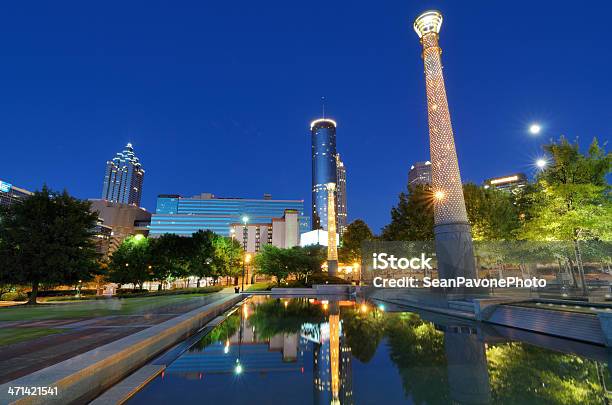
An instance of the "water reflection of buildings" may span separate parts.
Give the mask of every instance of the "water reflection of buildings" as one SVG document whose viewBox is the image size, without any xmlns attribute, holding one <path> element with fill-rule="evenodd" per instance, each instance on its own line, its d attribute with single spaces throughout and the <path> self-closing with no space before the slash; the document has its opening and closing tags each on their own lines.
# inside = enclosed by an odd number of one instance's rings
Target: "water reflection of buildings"
<svg viewBox="0 0 612 405">
<path fill-rule="evenodd" d="M 328 313 L 326 322 L 301 324 L 300 333 L 279 333 L 269 338 L 264 338 L 258 335 L 258 331 L 250 321 L 252 311 L 261 300 L 252 298 L 253 308 L 245 305 L 240 309 L 240 323 L 229 337 L 220 336 L 218 341 L 213 342 L 202 348 L 194 347 L 179 357 L 166 368 L 165 374 L 177 374 L 190 379 L 202 379 L 204 374 L 220 373 L 237 374 L 237 365 L 240 365 L 240 373 L 295 372 L 303 373 L 305 353 L 313 349 L 313 403 L 318 404 L 336 404 L 349 405 L 353 404 L 351 350 L 347 343 L 340 318 L 339 307 L 343 305 L 353 305 L 353 302 L 339 302 L 313 301 L 312 305 L 319 305 Z"/>
<path fill-rule="evenodd" d="M 313 342 L 313 396 L 315 404 L 353 404 L 351 355 L 351 349 L 346 343 L 346 337 L 342 329 L 339 313 L 339 307 L 340 303 L 336 302 L 322 304 L 329 310 L 328 322 L 317 325 L 307 324 L 302 325 L 302 338 Z"/>
<path fill-rule="evenodd" d="M 185 353 L 177 359 L 166 369 L 166 373 L 176 373 L 186 376 L 197 376 L 201 378 L 202 373 L 249 373 L 256 372 L 260 373 L 273 372 L 303 372 L 304 368 L 303 356 L 304 348 L 300 341 L 299 333 L 281 333 L 268 338 L 258 336 L 257 331 L 249 321 L 249 309 L 244 305 L 240 315 L 240 324 L 237 331 L 226 339 L 211 343 L 202 349 L 192 349 Z M 236 369 L 239 363 L 240 368 Z"/>
</svg>

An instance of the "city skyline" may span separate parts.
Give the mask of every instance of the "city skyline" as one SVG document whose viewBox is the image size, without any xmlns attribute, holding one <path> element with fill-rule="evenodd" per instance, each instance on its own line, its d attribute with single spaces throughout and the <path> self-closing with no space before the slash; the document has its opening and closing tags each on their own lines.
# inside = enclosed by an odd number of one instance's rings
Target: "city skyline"
<svg viewBox="0 0 612 405">
<path fill-rule="evenodd" d="M 305 27 L 315 7 L 283 6 L 270 14 L 247 4 L 244 17 L 218 4 L 219 10 L 172 10 L 167 17 L 169 26 L 195 28 L 192 38 L 179 28 L 163 42 L 139 34 L 153 29 L 152 21 L 167 13 L 163 7 L 144 9 L 147 18 L 133 20 L 141 10 L 128 6 L 122 18 L 103 11 L 87 25 L 71 23 L 74 13 L 93 16 L 94 10 L 83 6 L 70 10 L 60 5 L 43 11 L 51 19 L 33 18 L 30 24 L 14 24 L 27 9 L 11 4 L 4 14 L 3 37 L 20 39 L 2 46 L 9 62 L 3 65 L 2 132 L 7 135 L 4 147 L 14 152 L 5 156 L 2 179 L 33 191 L 45 184 L 84 199 L 99 196 L 100 164 L 115 153 L 118 145 L 133 141 L 147 166 L 147 180 L 141 205 L 152 211 L 157 194 L 179 192 L 188 196 L 206 188 L 222 195 L 256 196 L 266 191 L 283 198 L 309 199 L 308 118 L 316 111 L 320 94 L 328 95 L 330 107 L 347 137 L 341 143 L 342 158 L 351 170 L 348 197 L 351 207 L 348 219 L 363 218 L 376 232 L 389 221 L 389 211 L 407 182 L 407 171 L 413 162 L 428 160 L 422 72 L 409 19 L 424 9 L 439 8 L 447 18 L 444 62 L 448 69 L 447 86 L 463 180 L 481 184 L 484 179 L 519 172 L 534 173 L 533 161 L 541 155 L 540 144 L 565 133 L 571 140 L 578 135 L 584 148 L 595 135 L 603 142 L 609 139 L 612 123 L 592 118 L 605 116 L 610 82 L 595 82 L 592 65 L 583 63 L 583 55 L 597 51 L 610 36 L 608 27 L 592 26 L 586 39 L 579 41 L 568 33 L 577 14 L 574 7 L 555 5 L 556 19 L 546 19 L 528 32 L 514 29 L 522 6 L 488 5 L 464 10 L 454 3 L 404 4 L 398 1 L 376 10 L 332 5 L 330 11 L 342 16 L 336 26 L 326 26 L 316 34 Z M 237 18 L 232 27 L 245 23 L 243 30 L 252 30 L 254 21 L 288 15 L 295 26 L 282 24 L 287 38 L 269 43 L 273 31 L 258 31 L 246 42 L 250 48 L 262 43 L 257 55 L 237 41 L 244 32 L 233 34 L 223 28 L 223 23 Z M 244 173 L 261 164 L 261 155 L 268 154 L 269 174 L 246 184 Z M 316 53 L 329 62 L 305 69 L 299 65 Z M 492 19 L 483 18 L 488 29 L 486 39 L 470 21 L 488 14 Z M 223 33 L 217 45 L 202 40 L 211 29 Z M 363 164 L 377 148 L 386 154 L 377 164 Z M 211 65 L 206 49 L 228 49 Z M 44 71 L 32 70 L 48 59 L 37 59 L 52 52 L 54 59 Z M 532 13 L 545 13 L 548 6 L 524 3 Z M 538 137 L 528 133 L 528 126 L 536 120 L 542 127 Z M 483 100 L 501 93 L 505 94 L 494 108 Z M 488 57 L 475 66 L 477 50 L 487 48 Z M 219 23 L 202 24 L 209 14 L 220 14 Z M 281 46 L 288 51 L 282 58 L 271 57 Z M 612 57 L 604 52 L 601 63 L 608 64 Z M 366 18 L 372 23 L 366 30 L 360 22 Z M 284 43 L 301 43 L 293 50 Z M 173 55 L 175 63 L 159 57 Z M 293 79 L 303 75 L 303 84 Z M 537 41 L 548 41 L 545 48 Z"/>
</svg>

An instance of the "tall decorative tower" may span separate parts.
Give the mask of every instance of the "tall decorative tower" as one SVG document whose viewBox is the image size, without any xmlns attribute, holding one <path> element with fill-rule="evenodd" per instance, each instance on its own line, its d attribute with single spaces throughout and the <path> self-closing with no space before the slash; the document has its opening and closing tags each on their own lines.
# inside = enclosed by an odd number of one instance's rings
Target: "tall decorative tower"
<svg viewBox="0 0 612 405">
<path fill-rule="evenodd" d="M 340 153 L 336 153 L 336 174 L 337 172 L 336 202 L 337 210 L 336 214 L 337 218 L 337 229 L 341 239 L 347 226 L 347 206 L 346 183 L 346 168 L 340 157 Z"/>
<path fill-rule="evenodd" d="M 327 189 L 327 203 L 328 207 L 327 212 L 327 222 L 328 244 L 327 251 L 328 255 L 327 259 L 328 269 L 328 273 L 331 277 L 337 275 L 338 261 L 337 249 L 336 230 L 335 202 L 334 193 L 336 187 L 336 183 L 329 183 L 326 185 Z"/>
<path fill-rule="evenodd" d="M 458 162 L 445 87 L 441 59 L 441 49 L 438 43 L 440 30 L 443 18 L 439 11 L 426 11 L 415 19 L 414 28 L 420 39 L 423 49 L 422 57 L 424 61 L 430 143 L 431 165 L 431 182 L 434 200 L 434 229 L 439 278 L 451 278 L 461 276 L 474 279 L 476 275 L 470 226 L 467 217 Z"/>
</svg>

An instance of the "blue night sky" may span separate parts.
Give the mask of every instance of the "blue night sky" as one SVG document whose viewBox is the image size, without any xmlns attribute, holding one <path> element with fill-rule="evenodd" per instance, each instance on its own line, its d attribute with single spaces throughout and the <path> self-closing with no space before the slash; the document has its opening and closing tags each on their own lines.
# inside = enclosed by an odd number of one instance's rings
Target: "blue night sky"
<svg viewBox="0 0 612 405">
<path fill-rule="evenodd" d="M 143 205 L 153 211 L 157 193 L 176 193 L 186 196 L 208 191 L 220 196 L 259 197 L 268 192 L 276 198 L 304 199 L 309 214 L 311 177 L 309 122 L 320 114 L 320 96 L 328 98 L 328 115 L 338 120 L 337 146 L 347 167 L 349 219 L 364 218 L 376 232 L 389 221 L 389 211 L 406 184 L 410 164 L 429 157 L 423 69 L 418 38 L 412 28 L 412 20 L 425 9 L 440 8 L 445 18 L 441 34 L 446 82 L 463 180 L 481 183 L 485 178 L 520 171 L 533 174 L 532 164 L 545 140 L 564 134 L 587 145 L 594 135 L 606 141 L 612 132 L 611 25 L 606 21 L 612 12 L 609 2 L 590 2 L 578 8 L 576 2 L 546 1 L 245 1 L 4 2 L 0 10 L 0 132 L 3 152 L 0 162 L 0 179 L 34 190 L 44 183 L 83 198 L 100 198 L 105 162 L 131 141 L 146 170 Z M 542 136 L 535 138 L 525 131 L 533 119 L 543 124 Z"/>
</svg>

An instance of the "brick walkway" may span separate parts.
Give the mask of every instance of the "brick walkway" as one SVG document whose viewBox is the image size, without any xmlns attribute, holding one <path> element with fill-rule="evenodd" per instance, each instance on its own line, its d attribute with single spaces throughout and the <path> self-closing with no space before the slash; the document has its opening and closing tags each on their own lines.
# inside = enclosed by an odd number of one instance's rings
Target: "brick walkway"
<svg viewBox="0 0 612 405">
<path fill-rule="evenodd" d="M 128 315 L 117 315 L 93 318 L 22 321 L 0 321 L 0 328 L 7 327 L 29 328 L 30 327 L 57 328 L 61 333 L 46 336 L 27 341 L 4 346 L 0 346 L 0 385 L 72 357 L 162 322 L 217 300 L 227 294 L 215 293 L 200 299 L 189 300 L 180 304 L 175 304 Z"/>
</svg>

